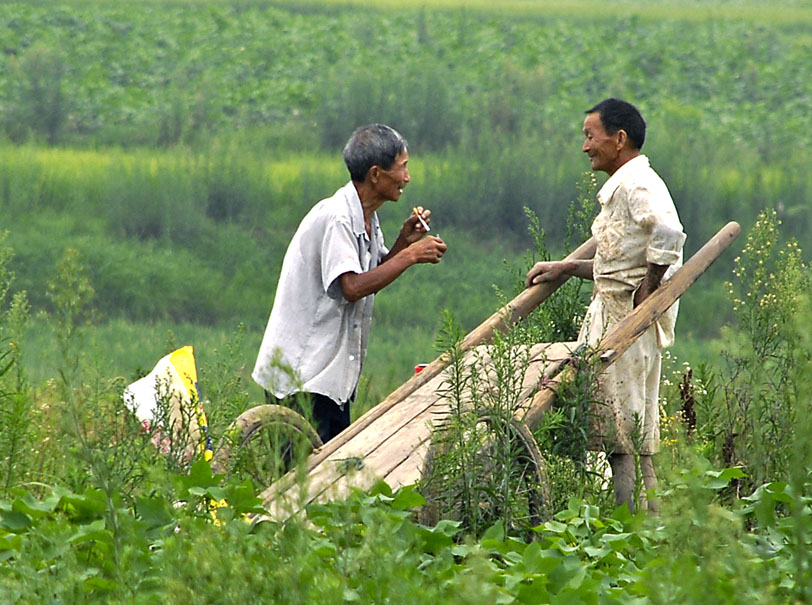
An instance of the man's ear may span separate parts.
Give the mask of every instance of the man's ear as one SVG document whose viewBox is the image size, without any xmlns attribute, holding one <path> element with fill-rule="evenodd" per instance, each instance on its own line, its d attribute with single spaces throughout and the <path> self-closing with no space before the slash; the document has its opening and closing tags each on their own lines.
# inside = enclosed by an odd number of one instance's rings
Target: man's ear
<svg viewBox="0 0 812 605">
<path fill-rule="evenodd" d="M 617 145 L 619 150 L 623 148 L 626 144 L 628 140 L 628 136 L 626 131 L 620 128 L 617 133 L 618 141 Z"/>
<path fill-rule="evenodd" d="M 377 183 L 380 177 L 380 172 L 381 168 L 377 165 L 373 165 L 368 171 L 366 180 L 371 183 Z"/>
</svg>

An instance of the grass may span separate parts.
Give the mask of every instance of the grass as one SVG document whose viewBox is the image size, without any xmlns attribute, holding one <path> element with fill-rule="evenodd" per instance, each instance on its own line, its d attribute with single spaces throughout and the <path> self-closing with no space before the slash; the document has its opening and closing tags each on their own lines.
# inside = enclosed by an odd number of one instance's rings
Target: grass
<svg viewBox="0 0 812 605">
<path fill-rule="evenodd" d="M 565 17 L 586 20 L 598 18 L 618 18 L 635 17 L 647 20 L 681 20 L 703 22 L 709 19 L 720 20 L 736 20 L 785 25 L 812 22 L 812 9 L 801 0 L 779 0 L 767 8 L 763 3 L 750 0 L 718 0 L 710 3 L 699 0 L 649 0 L 642 2 L 635 0 L 623 0 L 609 4 L 592 0 L 501 0 L 497 3 L 480 0 L 432 0 L 430 4 L 420 0 L 387 0 L 383 2 L 372 0 L 302 0 L 295 5 L 299 7 L 325 8 L 372 7 L 383 10 L 414 10 L 425 9 L 454 11 L 468 10 L 490 15 L 504 15 L 541 18 L 548 17 Z M 294 6 L 283 0 L 278 0 L 272 4 L 289 7 Z"/>
</svg>

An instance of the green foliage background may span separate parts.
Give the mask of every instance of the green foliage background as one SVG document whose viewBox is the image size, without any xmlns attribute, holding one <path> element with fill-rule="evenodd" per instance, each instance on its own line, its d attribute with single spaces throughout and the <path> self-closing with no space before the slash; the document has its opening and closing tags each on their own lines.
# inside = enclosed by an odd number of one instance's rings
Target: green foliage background
<svg viewBox="0 0 812 605">
<path fill-rule="evenodd" d="M 812 8 L 803 0 L 759 4 L 738 0 L 633 2 L 469 0 L 360 2 L 347 1 L 71 0 L 0 3 L 0 206 L 4 230 L 0 308 L 0 425 L 3 429 L 0 537 L 0 567 L 0 592 L 22 602 L 41 602 L 58 594 L 71 601 L 188 600 L 200 587 L 226 603 L 260 594 L 283 601 L 378 602 L 423 594 L 428 602 L 542 602 L 579 599 L 604 602 L 782 602 L 809 597 L 809 321 L 807 268 L 796 244 L 811 242 L 808 124 L 812 109 Z M 663 522 L 656 526 L 573 499 L 529 546 L 505 536 L 497 526 L 474 545 L 448 524 L 431 530 L 413 524 L 406 511 L 420 502 L 416 494 L 380 492 L 310 511 L 314 525 L 245 525 L 238 514 L 256 509 L 251 486 L 222 484 L 203 467 L 166 467 L 120 408 L 120 390 L 177 345 L 194 344 L 213 429 L 219 430 L 262 394 L 248 377 L 271 303 L 283 252 L 306 209 L 346 182 L 339 148 L 355 126 L 376 120 L 392 124 L 409 139 L 413 180 L 400 205 L 387 205 L 379 212 L 389 242 L 414 204 L 433 209 L 433 226 L 450 245 L 440 266 L 416 267 L 380 294 L 356 416 L 410 376 L 414 363 L 431 361 L 443 309 L 470 330 L 519 290 L 538 235 L 528 228 L 524 207 L 531 209 L 555 254 L 565 250 L 567 211 L 588 166 L 579 149 L 583 111 L 605 96 L 621 96 L 639 105 L 650 126 L 645 151 L 669 186 L 685 226 L 689 256 L 728 220 L 738 220 L 749 238 L 736 244 L 682 300 L 675 360 L 690 359 L 694 370 L 666 368 L 665 483 Z M 233 506 L 216 533 L 204 503 L 225 496 Z M 698 415 L 693 430 L 679 428 L 689 401 Z M 765 342 L 779 353 L 762 363 Z"/>
<path fill-rule="evenodd" d="M 523 206 L 536 212 L 554 250 L 563 246 L 565 210 L 586 165 L 579 151 L 582 111 L 604 96 L 617 95 L 638 103 L 649 123 L 648 154 L 669 185 L 690 238 L 685 247 L 690 254 L 729 219 L 748 227 L 762 208 L 777 208 L 786 233 L 804 241 L 810 237 L 808 141 L 798 135 L 812 109 L 810 10 L 800 2 L 767 11 L 742 2 L 722 2 L 699 9 L 696 3 L 627 3 L 608 10 L 590 2 L 442 3 L 433 8 L 407 3 L 359 4 L 196 1 L 126 5 L 111 2 L 7 3 L 0 6 L 0 125 L 9 143 L 0 149 L 0 196 L 17 258 L 18 285 L 27 290 L 36 309 L 47 308 L 43 284 L 65 246 L 77 247 L 91 268 L 102 329 L 119 319 L 133 323 L 132 339 L 157 343 L 137 357 L 114 355 L 119 373 L 151 363 L 166 337 L 161 320 L 216 328 L 227 335 L 242 321 L 248 327 L 245 354 L 249 363 L 270 306 L 281 255 L 300 218 L 314 202 L 335 190 L 346 178 L 338 151 L 354 125 L 377 120 L 393 124 L 411 141 L 414 177 L 401 206 L 381 210 L 390 242 L 412 204 L 433 208 L 436 228 L 451 246 L 440 267 L 418 268 L 379 296 L 368 373 L 377 400 L 407 376 L 413 364 L 433 358 L 431 346 L 441 308 L 449 308 L 469 330 L 496 308 L 491 283 L 510 291 L 529 243 Z M 711 285 L 684 297 L 680 347 L 700 354 L 726 318 L 722 290 Z M 49 370 L 34 367 L 34 376 L 45 378 Z"/>
</svg>

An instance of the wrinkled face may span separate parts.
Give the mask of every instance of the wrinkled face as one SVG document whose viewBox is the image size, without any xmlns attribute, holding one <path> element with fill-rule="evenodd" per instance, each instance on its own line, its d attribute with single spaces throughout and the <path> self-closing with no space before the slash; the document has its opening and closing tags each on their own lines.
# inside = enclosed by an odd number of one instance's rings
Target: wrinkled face
<svg viewBox="0 0 812 605">
<path fill-rule="evenodd" d="M 404 187 L 410 182 L 410 174 L 407 166 L 409 158 L 407 149 L 396 156 L 395 160 L 392 165 L 388 170 L 380 169 L 378 181 L 376 187 L 380 195 L 388 200 L 395 201 L 399 200 Z"/>
<path fill-rule="evenodd" d="M 611 135 L 607 134 L 598 113 L 587 114 L 583 127 L 584 139 L 582 150 L 590 157 L 592 170 L 597 171 L 603 171 L 611 174 L 619 167 L 617 163 L 619 154 L 622 147 L 620 143 L 620 136 L 621 130 Z"/>
</svg>

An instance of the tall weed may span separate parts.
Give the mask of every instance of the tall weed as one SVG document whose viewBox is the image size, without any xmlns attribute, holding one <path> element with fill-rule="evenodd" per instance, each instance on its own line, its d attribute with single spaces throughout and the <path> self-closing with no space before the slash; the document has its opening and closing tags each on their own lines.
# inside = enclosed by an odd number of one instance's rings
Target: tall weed
<svg viewBox="0 0 812 605">
<path fill-rule="evenodd" d="M 584 313 L 589 303 L 590 288 L 580 279 L 569 279 L 529 316 L 527 322 L 536 342 L 569 342 L 577 339 Z M 595 215 L 597 183 L 593 172 L 583 173 L 577 185 L 577 196 L 569 205 L 566 220 L 566 237 L 564 241 L 564 252 L 568 253 L 591 237 L 590 227 Z M 547 235 L 538 218 L 532 210 L 524 208 L 534 246 L 525 258 L 526 271 L 537 262 L 553 260 L 547 241 Z M 519 288 L 524 288 L 524 274 L 518 276 Z"/>
<path fill-rule="evenodd" d="M 427 490 L 436 494 L 441 491 L 431 483 L 446 482 L 454 486 L 437 502 L 433 502 L 441 514 L 449 514 L 463 521 L 463 526 L 476 533 L 493 520 L 480 518 L 483 505 L 479 494 L 482 471 L 480 442 L 476 434 L 483 411 L 498 420 L 490 425 L 498 446 L 488 455 L 502 469 L 511 469 L 518 463 L 520 441 L 510 423 L 519 403 L 522 381 L 529 364 L 528 347 L 539 342 L 573 341 L 577 338 L 580 320 L 588 303 L 582 281 L 575 279 L 567 282 L 522 323 L 510 329 L 506 335 L 496 334 L 485 352 L 474 356 L 466 363 L 453 337 L 444 342 L 450 362 L 446 370 L 447 380 L 442 393 L 451 404 L 451 412 L 441 434 L 435 434 L 435 457 L 431 458 Z M 570 496 L 593 496 L 598 502 L 606 493 L 606 462 L 587 450 L 587 430 L 592 408 L 596 401 L 597 368 L 579 353 L 571 362 L 575 370 L 558 388 L 555 405 L 538 427 L 533 427 L 532 448 L 540 446 L 546 460 L 530 481 L 543 481 L 538 494 L 552 511 L 565 507 Z M 566 223 L 568 236 L 567 251 L 587 238 L 595 204 L 596 181 L 592 173 L 585 173 L 578 187 L 579 197 L 571 203 Z M 525 208 L 535 248 L 525 261 L 530 266 L 536 261 L 552 259 L 546 243 L 546 235 L 534 213 Z M 507 506 L 499 511 L 505 527 L 510 527 L 511 509 Z M 504 492 L 500 501 L 507 504 L 513 494 Z M 453 324 L 446 324 L 445 333 L 453 336 Z M 513 491 L 523 489 L 513 476 Z M 524 288 L 523 273 L 518 288 Z M 497 485 L 510 483 L 499 478 Z M 488 467 L 489 476 L 493 477 L 493 468 Z"/>
<path fill-rule="evenodd" d="M 794 323 L 798 336 L 798 346 L 807 353 L 805 360 L 794 366 L 789 382 L 788 397 L 795 410 L 795 431 L 790 461 L 790 470 L 788 484 L 793 496 L 792 503 L 789 507 L 791 522 L 782 523 L 785 530 L 789 535 L 795 576 L 795 593 L 800 603 L 812 599 L 812 556 L 809 551 L 812 544 L 812 517 L 809 513 L 808 503 L 812 500 L 812 482 L 808 469 L 808 462 L 812 457 L 812 381 L 808 380 L 812 372 L 812 296 L 808 291 L 800 301 Z"/>
<path fill-rule="evenodd" d="M 696 372 L 687 365 L 666 390 L 672 406 L 678 404 L 680 414 L 687 427 L 687 436 L 711 459 L 726 466 L 743 466 L 748 477 L 733 482 L 736 492 L 746 494 L 770 480 L 787 479 L 791 473 L 792 445 L 798 436 L 798 368 L 805 367 L 812 355 L 795 323 L 802 301 L 809 296 L 811 281 L 797 241 L 780 244 L 778 227 L 780 223 L 774 210 L 762 213 L 750 232 L 740 256 L 735 259 L 734 278 L 728 286 L 736 322 L 726 330 L 726 343 L 722 367 L 700 365 Z"/>
<path fill-rule="evenodd" d="M 723 421 L 724 431 L 723 452 L 728 464 L 745 464 L 754 486 L 762 484 L 771 478 L 786 477 L 789 471 L 790 455 L 787 444 L 792 443 L 795 435 L 797 404 L 792 395 L 792 379 L 796 375 L 796 368 L 807 363 L 811 352 L 802 346 L 794 322 L 802 298 L 810 292 L 811 281 L 797 242 L 792 241 L 782 247 L 778 239 L 778 220 L 775 211 L 762 213 L 749 234 L 741 256 L 736 259 L 734 273 L 736 281 L 730 284 L 737 325 L 731 336 L 731 348 L 726 356 Z"/>
<path fill-rule="evenodd" d="M 9 301 L 9 297 L 14 280 L 14 274 L 10 267 L 14 250 L 6 246 L 7 232 L 0 232 L 0 435 L 4 435 L 0 443 L 0 487 L 4 498 L 8 495 L 10 489 L 29 474 L 35 439 L 35 428 L 33 403 L 30 394 L 27 376 L 23 365 L 24 333 L 30 313 L 30 308 L 25 291 L 17 292 Z"/>
</svg>

